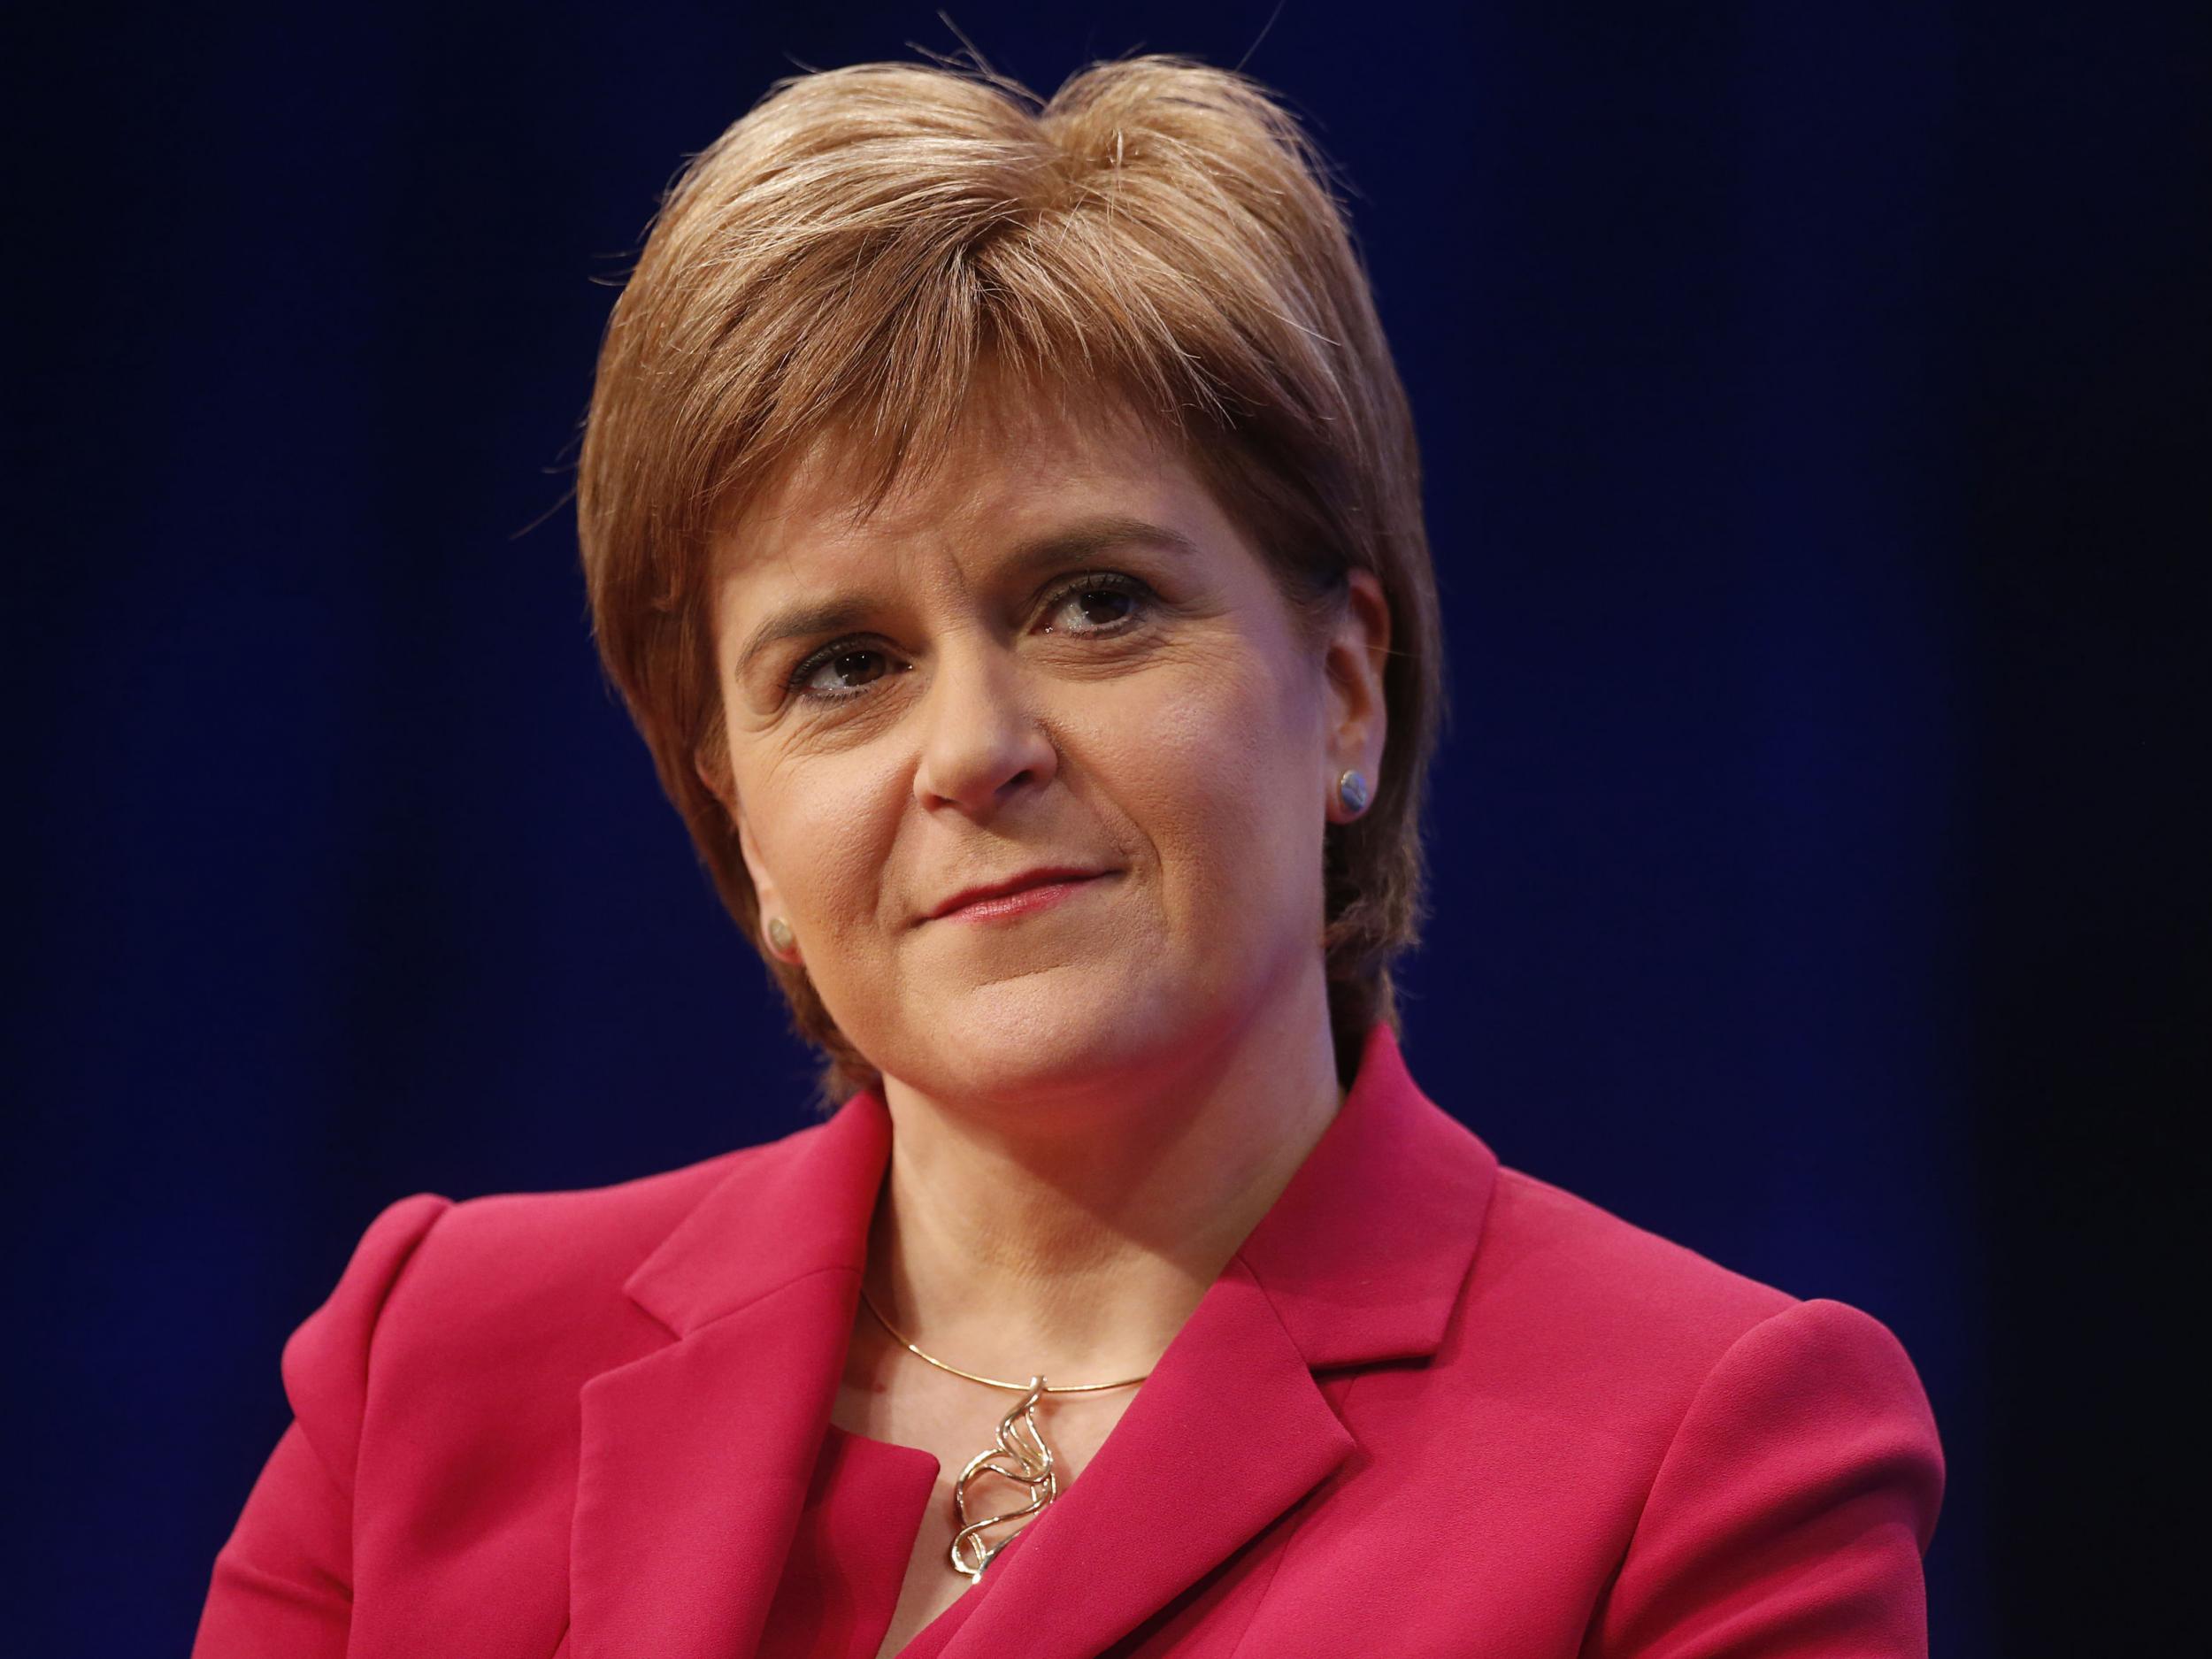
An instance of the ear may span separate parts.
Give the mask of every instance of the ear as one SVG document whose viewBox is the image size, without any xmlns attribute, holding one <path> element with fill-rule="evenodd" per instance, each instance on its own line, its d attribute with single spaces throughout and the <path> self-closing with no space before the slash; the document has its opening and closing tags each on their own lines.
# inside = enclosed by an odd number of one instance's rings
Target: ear
<svg viewBox="0 0 2212 1659">
<path fill-rule="evenodd" d="M 764 923 L 768 917 L 781 915 L 787 917 L 773 879 L 769 873 L 734 793 L 733 783 L 726 768 L 715 765 L 704 753 L 694 756 L 695 770 L 706 788 L 718 801 L 735 828 L 742 858 L 757 898 L 758 912 Z"/>
<path fill-rule="evenodd" d="M 782 916 L 788 921 L 788 915 L 773 879 L 769 875 L 749 827 L 740 812 L 736 817 L 741 851 L 757 897 L 759 914 L 764 923 L 769 917 Z"/>
<path fill-rule="evenodd" d="M 1348 593 L 1339 618 L 1326 642 L 1324 657 L 1326 688 L 1325 752 L 1330 768 L 1324 784 L 1332 818 L 1346 821 L 1352 816 L 1340 803 L 1335 782 L 1344 770 L 1359 770 L 1373 790 L 1378 790 L 1386 736 L 1386 671 L 1390 654 L 1392 624 L 1388 601 L 1375 573 L 1362 567 L 1347 572 Z"/>
</svg>

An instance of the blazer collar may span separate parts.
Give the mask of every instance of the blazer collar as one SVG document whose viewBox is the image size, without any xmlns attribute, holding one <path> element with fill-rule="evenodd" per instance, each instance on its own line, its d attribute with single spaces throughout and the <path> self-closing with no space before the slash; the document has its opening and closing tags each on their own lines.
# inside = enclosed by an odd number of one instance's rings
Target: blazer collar
<svg viewBox="0 0 2212 1659">
<path fill-rule="evenodd" d="M 1411 1079 L 1389 1025 L 1378 1022 L 1366 1036 L 1361 1064 L 1343 1106 L 1279 1197 L 1240 1247 L 1237 1256 L 1252 1271 L 1308 1365 L 1318 1370 L 1433 1355 L 1471 1269 L 1498 1166 L 1487 1145 L 1425 1096 Z"/>
<path fill-rule="evenodd" d="M 1470 1264 L 1497 1165 L 1487 1147 L 1419 1091 L 1388 1025 L 1378 1022 L 1364 1039 L 1362 1061 L 1343 1105 L 1286 1187 L 1236 1253 L 1252 1270 L 1309 1365 L 1318 1370 L 1433 1354 Z M 804 1277 L 829 1271 L 864 1273 L 868 1234 L 891 1146 L 891 1119 L 879 1091 L 870 1089 L 850 1097 L 831 1118 L 737 1159 L 734 1166 L 626 1280 L 626 1293 L 680 1337 Z"/>
<path fill-rule="evenodd" d="M 868 1235 L 891 1145 L 891 1119 L 879 1091 L 869 1089 L 849 1099 L 830 1119 L 735 1157 L 733 1168 L 630 1276 L 624 1287 L 630 1298 L 681 1338 L 799 1279 L 827 1272 L 864 1273 Z"/>
<path fill-rule="evenodd" d="M 984 1580 L 905 1649 L 901 1659 L 969 1659 L 1011 1649 L 1034 1659 L 1087 1659 L 1133 1629 L 1320 1484 L 1356 1445 L 1311 1375 L 1317 1370 L 1426 1357 L 1436 1350 L 1471 1268 L 1497 1169 L 1491 1151 L 1416 1087 L 1388 1025 L 1375 1025 L 1344 1104 L 1288 1185 L 1210 1288 L 1082 1475 L 1002 1551 Z M 572 1641 L 577 1659 L 648 1652 L 674 1659 L 753 1653 L 836 1395 L 892 1129 L 881 1094 L 868 1089 L 847 1101 L 832 1118 L 735 1160 L 733 1168 L 628 1279 L 626 1292 L 678 1340 L 587 1385 L 572 1568 Z M 699 1540 L 717 1540 L 712 1563 L 700 1562 Z M 1269 1425 L 1263 1437 L 1233 1431 L 1256 1421 Z"/>
</svg>

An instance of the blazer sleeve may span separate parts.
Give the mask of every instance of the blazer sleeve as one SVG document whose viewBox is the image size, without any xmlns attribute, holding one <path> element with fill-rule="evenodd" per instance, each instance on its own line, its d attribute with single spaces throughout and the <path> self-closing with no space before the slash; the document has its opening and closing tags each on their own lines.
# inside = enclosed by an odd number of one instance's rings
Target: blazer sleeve
<svg viewBox="0 0 2212 1659">
<path fill-rule="evenodd" d="M 1923 1561 L 1939 1509 L 1945 1470 L 1935 1424 L 1917 1375 L 1896 1338 L 1877 1320 L 1840 1302 L 1800 1302 L 1749 1330 L 1727 1350 L 1698 1390 L 1662 1461 L 1624 1558 L 1593 1624 L 1585 1655 L 1593 1659 L 1809 1659 L 1927 1655 Z"/>
<path fill-rule="evenodd" d="M 294 1332 L 282 1352 L 281 1374 L 294 1417 L 263 1469 L 230 1538 L 217 1555 L 193 1653 L 196 1659 L 342 1659 L 349 1640 L 351 1605 L 352 1494 L 362 1425 L 368 1401 L 372 1343 L 380 1314 L 403 1269 L 451 1201 L 423 1193 L 390 1205 L 368 1226 L 328 1301 Z"/>
</svg>

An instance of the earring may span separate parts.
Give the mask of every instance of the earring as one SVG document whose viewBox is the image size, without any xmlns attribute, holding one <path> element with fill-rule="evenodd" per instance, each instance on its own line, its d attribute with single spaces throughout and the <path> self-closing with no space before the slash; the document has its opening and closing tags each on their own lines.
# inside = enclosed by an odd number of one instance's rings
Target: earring
<svg viewBox="0 0 2212 1659">
<path fill-rule="evenodd" d="M 787 952 L 794 947 L 795 936 L 787 922 L 780 916 L 770 918 L 765 929 L 772 946 L 780 952 Z"/>
<path fill-rule="evenodd" d="M 1371 800 L 1368 784 L 1363 774 L 1356 770 L 1347 770 L 1339 778 L 1337 787 L 1340 801 L 1348 811 L 1356 817 L 1365 810 Z"/>
</svg>

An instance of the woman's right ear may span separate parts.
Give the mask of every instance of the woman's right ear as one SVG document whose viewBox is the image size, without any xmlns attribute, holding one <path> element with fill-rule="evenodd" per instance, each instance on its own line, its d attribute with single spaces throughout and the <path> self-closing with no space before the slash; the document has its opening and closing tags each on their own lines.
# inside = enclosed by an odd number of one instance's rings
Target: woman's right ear
<svg viewBox="0 0 2212 1659">
<path fill-rule="evenodd" d="M 707 792 L 722 806 L 725 816 L 730 819 L 733 828 L 736 821 L 733 791 L 726 770 L 713 764 L 704 750 L 695 752 L 693 762 L 695 773 Z"/>
<path fill-rule="evenodd" d="M 716 764 L 703 751 L 694 756 L 694 771 L 708 793 L 719 805 L 728 830 L 740 834 L 741 846 L 744 842 L 741 816 L 737 808 L 733 784 L 726 768 Z"/>
<path fill-rule="evenodd" d="M 741 855 L 756 894 L 758 914 L 764 932 L 771 919 L 785 917 L 778 887 L 766 867 L 743 814 L 735 799 L 733 787 L 726 774 L 719 773 L 703 756 L 695 757 L 695 769 L 707 790 L 719 803 L 738 839 Z M 776 949 L 776 954 L 795 959 L 795 954 Z"/>
<path fill-rule="evenodd" d="M 741 851 L 756 894 L 761 932 L 772 953 L 780 960 L 795 964 L 799 958 L 787 911 L 775 882 L 769 874 L 741 812 L 736 821 Z"/>
<path fill-rule="evenodd" d="M 755 890 L 759 898 L 762 913 L 766 915 L 777 908 L 774 881 L 766 871 L 749 826 L 741 813 L 735 815 L 735 829 L 741 856 Z"/>
</svg>

